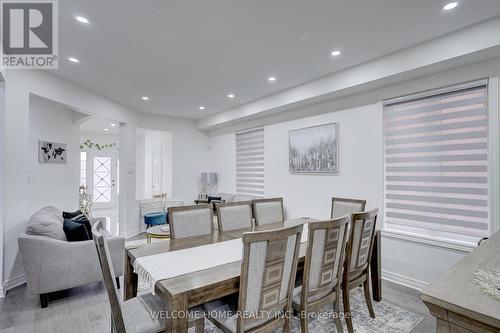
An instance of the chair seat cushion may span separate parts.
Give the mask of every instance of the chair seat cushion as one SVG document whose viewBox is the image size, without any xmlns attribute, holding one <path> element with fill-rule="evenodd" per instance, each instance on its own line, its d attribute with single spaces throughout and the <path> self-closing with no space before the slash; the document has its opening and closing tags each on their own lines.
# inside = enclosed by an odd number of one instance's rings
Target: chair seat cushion
<svg viewBox="0 0 500 333">
<path fill-rule="evenodd" d="M 205 311 L 207 315 L 211 321 L 216 322 L 221 325 L 227 329 L 231 332 L 236 332 L 237 324 L 237 298 L 231 296 L 211 302 L 207 303 L 203 306 Z M 266 322 L 265 318 L 254 322 L 251 325 L 247 325 L 246 330 L 248 330 L 258 326 Z"/>
<path fill-rule="evenodd" d="M 122 313 L 126 330 L 127 333 L 142 333 L 161 332 L 165 330 L 167 317 L 165 303 L 158 297 L 150 293 L 148 294 L 138 295 L 138 296 L 126 301 L 122 305 Z M 204 318 L 203 308 L 197 307 L 189 310 L 189 321 Z"/>
<path fill-rule="evenodd" d="M 294 288 L 293 295 L 293 303 L 300 306 L 301 302 L 302 285 L 298 287 Z M 327 291 L 327 292 L 321 294 L 317 294 L 313 296 L 309 296 L 308 298 L 308 302 L 313 302 L 320 299 L 325 296 L 329 294 L 330 292 Z"/>
<path fill-rule="evenodd" d="M 148 225 L 156 225 L 165 224 L 167 221 L 167 214 L 164 212 L 159 212 L 155 213 L 149 213 L 144 215 L 144 223 Z"/>
</svg>

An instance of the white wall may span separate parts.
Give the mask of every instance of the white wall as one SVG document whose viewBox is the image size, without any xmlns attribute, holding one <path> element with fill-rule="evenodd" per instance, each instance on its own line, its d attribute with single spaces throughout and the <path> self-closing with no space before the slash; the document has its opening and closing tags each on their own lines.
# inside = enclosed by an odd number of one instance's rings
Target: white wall
<svg viewBox="0 0 500 333">
<path fill-rule="evenodd" d="M 210 167 L 210 153 L 209 149 L 210 145 L 208 135 L 197 130 L 194 121 L 156 116 L 144 117 L 140 127 L 154 130 L 167 131 L 172 134 L 172 191 L 168 195 L 183 201 L 187 204 L 194 202 L 200 189 L 200 173 Z"/>
<path fill-rule="evenodd" d="M 31 95 L 30 101 L 29 126 L 29 215 L 43 207 L 51 205 L 66 211 L 75 211 L 78 207 L 79 170 L 80 160 L 80 139 L 79 126 L 72 121 L 74 112 L 55 103 Z M 38 144 L 40 140 L 67 144 L 67 164 L 38 163 Z"/>
<path fill-rule="evenodd" d="M 4 223 L 4 211 L 5 189 L 5 133 L 4 129 L 5 117 L 5 91 L 2 85 L 0 88 L 0 268 L 2 267 L 4 250 L 3 249 L 3 237 Z M 3 278 L 1 273 L 0 276 L 0 298 L 3 294 Z"/>
<path fill-rule="evenodd" d="M 138 133 L 136 139 L 136 199 L 140 199 L 145 197 L 145 181 L 144 183 L 145 175 L 145 165 L 146 161 L 145 156 L 145 137 L 144 133 Z"/>
<path fill-rule="evenodd" d="M 206 135 L 196 130 L 194 121 L 182 120 L 159 116 L 150 116 L 136 111 L 87 90 L 72 83 L 52 75 L 45 71 L 26 71 L 6 70 L 5 75 L 5 117 L 0 132 L 5 138 L 5 178 L 5 192 L 10 194 L 4 197 L 4 223 L 1 237 L 3 242 L 3 260 L 1 270 L 2 289 L 9 289 L 24 282 L 24 275 L 17 245 L 17 236 L 24 232 L 30 213 L 28 177 L 30 173 L 30 127 L 29 123 L 30 95 L 40 96 L 86 114 L 95 115 L 120 122 L 120 234 L 130 234 L 139 231 L 141 226 L 135 194 L 136 176 L 135 172 L 136 162 L 136 127 L 170 131 L 172 135 L 172 145 L 173 175 L 172 194 L 187 202 L 194 199 L 199 189 L 199 175 L 201 168 L 209 163 Z"/>
<path fill-rule="evenodd" d="M 162 176 L 162 192 L 167 193 L 167 197 L 172 197 L 172 133 L 166 131 L 148 130 L 141 129 L 137 136 L 136 159 L 137 157 L 136 170 L 137 179 L 136 186 L 136 198 L 139 200 L 152 198 L 152 152 L 155 147 L 161 146 L 162 161 L 161 170 Z"/>
<path fill-rule="evenodd" d="M 383 175 L 383 151 L 382 100 L 425 90 L 473 80 L 486 77 L 490 77 L 490 167 L 491 217 L 495 230 L 499 230 L 498 212 L 499 162 L 500 146 L 498 138 L 498 110 L 500 90 L 498 79 L 500 71 L 500 58 L 489 61 L 455 69 L 395 85 L 294 109 L 261 119 L 245 121 L 212 131 L 210 143 L 212 169 L 219 174 L 219 192 L 235 192 L 235 131 L 265 125 L 265 196 L 283 196 L 288 217 L 328 217 L 332 195 L 367 199 L 367 208 L 378 207 L 382 218 L 384 201 Z M 472 248 L 464 246 L 391 234 L 384 231 L 382 243 L 382 269 L 384 278 L 419 289 L 430 283 L 464 256 Z M 295 175 L 288 172 L 288 130 L 339 121 L 339 153 L 340 173 L 330 175 Z M 383 222 L 381 217 L 378 226 L 382 228 Z"/>
<path fill-rule="evenodd" d="M 306 216 L 318 218 L 329 218 L 332 196 L 367 199 L 367 209 L 379 207 L 379 217 L 383 216 L 384 195 L 383 172 L 383 132 L 382 104 L 378 103 L 299 119 L 265 125 L 265 197 L 283 196 L 287 218 L 293 218 Z M 464 255 L 463 251 L 452 250 L 389 238 L 384 238 L 382 244 L 382 266 L 385 276 L 414 287 L 421 287 L 430 282 Z M 291 174 L 288 169 L 288 130 L 323 124 L 330 122 L 339 122 L 339 164 L 340 172 L 336 174 Z M 219 174 L 219 191 L 224 192 L 235 192 L 235 168 L 234 133 L 215 135 L 211 139 L 212 169 Z M 328 108 L 330 103 L 323 103 L 315 107 Z M 379 229 L 383 220 L 379 219 Z"/>
<path fill-rule="evenodd" d="M 284 196 L 285 202 L 286 216 L 293 217 L 307 216 L 324 218 L 330 216 L 331 196 L 360 197 L 365 198 L 368 202 L 368 207 L 382 207 L 383 185 L 381 174 L 383 170 L 382 145 L 382 131 L 375 128 L 382 128 L 382 109 L 379 103 L 362 107 L 319 115 L 265 126 L 265 196 Z M 336 174 L 290 174 L 288 164 L 288 130 L 339 121 L 339 158 L 340 172 Z M 220 192 L 235 192 L 235 142 L 234 133 L 211 137 L 212 170 L 218 172 L 219 178 L 218 188 Z"/>
</svg>

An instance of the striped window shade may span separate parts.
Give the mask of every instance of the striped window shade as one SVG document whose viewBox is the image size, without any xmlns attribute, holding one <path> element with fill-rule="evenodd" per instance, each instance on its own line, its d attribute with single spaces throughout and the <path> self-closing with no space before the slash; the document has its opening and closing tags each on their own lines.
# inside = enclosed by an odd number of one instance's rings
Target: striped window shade
<svg viewBox="0 0 500 333">
<path fill-rule="evenodd" d="M 264 197 L 264 129 L 261 128 L 249 130 L 244 132 L 236 133 L 236 191 L 238 194 L 249 195 L 255 197 Z"/>
<path fill-rule="evenodd" d="M 387 227 L 406 230 L 422 230 L 467 236 L 481 237 L 489 235 L 488 204 L 488 137 L 487 82 L 486 80 L 432 92 L 428 94 L 416 95 L 384 102 L 385 180 L 385 219 Z"/>
</svg>

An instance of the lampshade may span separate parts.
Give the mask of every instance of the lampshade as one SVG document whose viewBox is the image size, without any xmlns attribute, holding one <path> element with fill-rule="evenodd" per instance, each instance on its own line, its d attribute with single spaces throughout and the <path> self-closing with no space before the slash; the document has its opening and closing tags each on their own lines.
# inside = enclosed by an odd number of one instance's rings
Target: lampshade
<svg viewBox="0 0 500 333">
<path fill-rule="evenodd" d="M 213 172 L 202 172 L 201 175 L 201 182 L 204 184 L 216 184 L 217 182 L 217 173 Z"/>
</svg>

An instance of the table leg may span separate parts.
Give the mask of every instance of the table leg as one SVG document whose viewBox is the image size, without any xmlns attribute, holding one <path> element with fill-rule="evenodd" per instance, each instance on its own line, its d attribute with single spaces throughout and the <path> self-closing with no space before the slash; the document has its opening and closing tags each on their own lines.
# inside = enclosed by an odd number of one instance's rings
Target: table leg
<svg viewBox="0 0 500 333">
<path fill-rule="evenodd" d="M 372 255 L 370 262 L 371 277 L 372 291 L 372 296 L 375 301 L 380 302 L 382 299 L 382 293 L 381 270 L 381 231 L 379 230 L 375 233 Z"/>
<path fill-rule="evenodd" d="M 170 333 L 188 333 L 188 306 L 187 293 L 183 293 L 176 295 L 172 296 L 167 303 L 166 308 L 169 315 L 169 319 L 166 325 L 165 332 Z"/>
<path fill-rule="evenodd" d="M 128 251 L 126 249 L 125 251 L 125 262 L 124 285 L 124 301 L 128 300 L 134 297 L 136 297 L 137 293 L 138 279 L 138 275 L 133 272 L 133 268 L 132 264 L 128 255 Z"/>
</svg>

